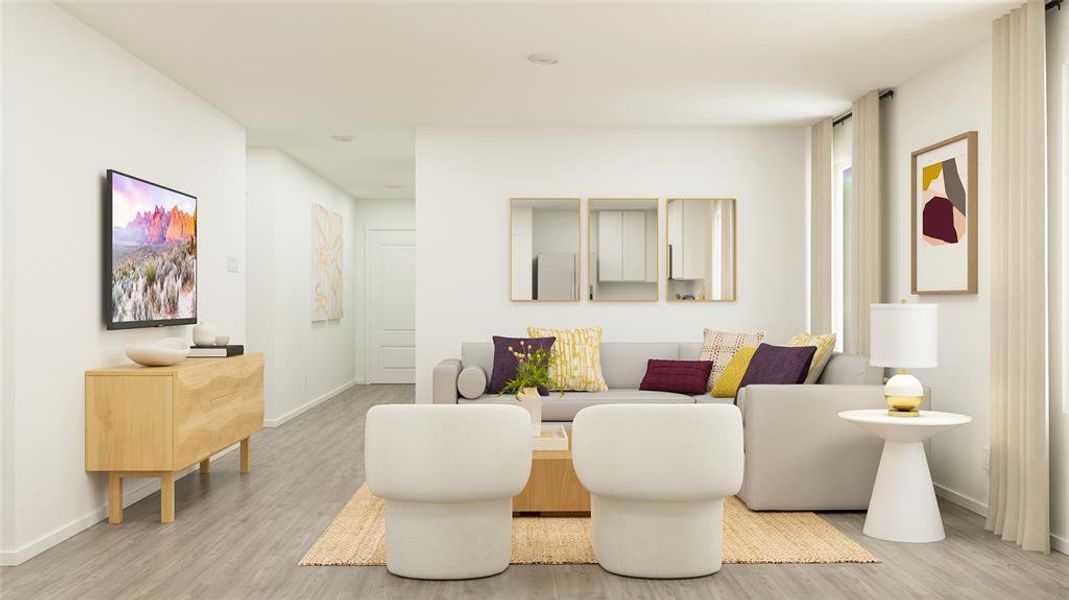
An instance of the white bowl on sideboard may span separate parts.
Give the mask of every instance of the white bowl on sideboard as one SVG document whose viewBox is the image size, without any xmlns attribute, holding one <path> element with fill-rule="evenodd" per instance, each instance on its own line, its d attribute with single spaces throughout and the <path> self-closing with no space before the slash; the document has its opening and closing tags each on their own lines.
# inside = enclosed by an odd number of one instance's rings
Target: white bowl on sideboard
<svg viewBox="0 0 1069 600">
<path fill-rule="evenodd" d="M 189 349 L 187 342 L 181 338 L 167 338 L 150 344 L 129 346 L 126 350 L 126 354 L 129 359 L 142 366 L 153 367 L 171 366 L 188 357 Z"/>
</svg>

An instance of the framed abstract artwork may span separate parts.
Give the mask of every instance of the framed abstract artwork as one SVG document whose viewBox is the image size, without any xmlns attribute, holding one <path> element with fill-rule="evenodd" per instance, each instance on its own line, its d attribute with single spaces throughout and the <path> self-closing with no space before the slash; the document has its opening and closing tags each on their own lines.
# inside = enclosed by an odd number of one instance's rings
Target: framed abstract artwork
<svg viewBox="0 0 1069 600">
<path fill-rule="evenodd" d="M 312 204 L 312 229 L 311 233 L 312 249 L 312 321 L 339 320 L 343 315 L 343 230 L 342 216 L 318 204 Z"/>
<path fill-rule="evenodd" d="M 977 288 L 977 132 L 970 131 L 913 152 L 911 162 L 912 191 L 911 216 L 911 290 L 913 294 L 976 294 Z"/>
</svg>

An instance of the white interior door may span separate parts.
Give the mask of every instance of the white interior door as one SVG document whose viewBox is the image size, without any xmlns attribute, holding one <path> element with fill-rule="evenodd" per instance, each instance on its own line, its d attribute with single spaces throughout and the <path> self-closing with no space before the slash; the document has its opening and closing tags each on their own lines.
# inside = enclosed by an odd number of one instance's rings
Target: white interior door
<svg viewBox="0 0 1069 600">
<path fill-rule="evenodd" d="M 369 230 L 366 237 L 367 277 L 368 352 L 367 371 L 367 383 L 415 383 L 415 327 L 414 312 L 415 286 L 415 232 L 410 230 Z"/>
</svg>

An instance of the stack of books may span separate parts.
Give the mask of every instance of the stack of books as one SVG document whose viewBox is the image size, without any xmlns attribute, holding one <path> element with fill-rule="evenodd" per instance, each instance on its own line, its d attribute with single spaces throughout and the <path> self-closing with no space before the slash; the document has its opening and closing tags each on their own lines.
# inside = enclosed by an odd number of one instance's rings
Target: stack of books
<svg viewBox="0 0 1069 600">
<path fill-rule="evenodd" d="M 194 345 L 190 347 L 188 357 L 193 358 L 209 358 L 230 357 L 244 354 L 244 345 L 210 346 L 202 346 Z"/>
</svg>

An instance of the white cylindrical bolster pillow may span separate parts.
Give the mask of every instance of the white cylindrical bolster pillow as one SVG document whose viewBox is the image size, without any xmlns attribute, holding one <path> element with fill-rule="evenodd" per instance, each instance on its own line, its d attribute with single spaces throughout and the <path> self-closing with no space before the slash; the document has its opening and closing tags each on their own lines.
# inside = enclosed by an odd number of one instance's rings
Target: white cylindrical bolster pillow
<svg viewBox="0 0 1069 600">
<path fill-rule="evenodd" d="M 484 394 L 487 388 L 487 377 L 485 371 L 479 366 L 472 365 L 464 368 L 459 374 L 457 380 L 457 388 L 462 397 L 468 399 L 475 399 Z"/>
</svg>

